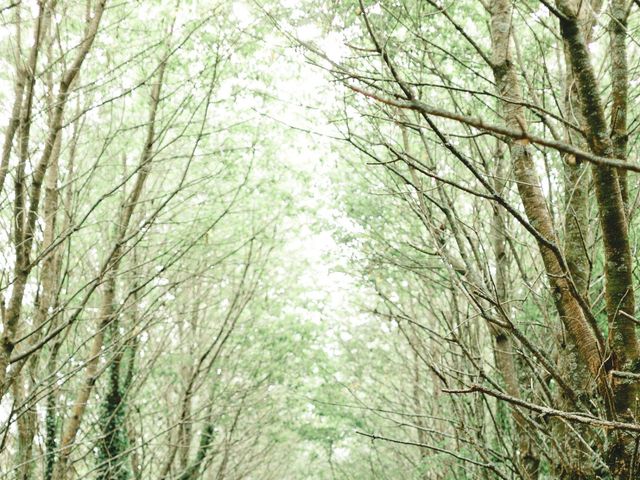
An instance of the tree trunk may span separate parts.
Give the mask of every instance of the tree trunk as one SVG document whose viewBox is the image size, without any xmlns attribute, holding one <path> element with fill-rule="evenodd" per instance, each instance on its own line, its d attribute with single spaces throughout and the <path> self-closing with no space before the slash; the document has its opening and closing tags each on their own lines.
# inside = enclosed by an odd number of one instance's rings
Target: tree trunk
<svg viewBox="0 0 640 480">
<path fill-rule="evenodd" d="M 600 165 L 592 167 L 597 202 L 604 246 L 605 298 L 609 327 L 608 345 L 610 349 L 610 357 L 606 368 L 621 371 L 640 372 L 638 361 L 640 354 L 633 318 L 635 314 L 635 303 L 632 274 L 632 261 L 625 204 L 626 187 L 620 178 L 616 169 Z M 599 89 L 590 60 L 590 55 L 580 28 L 576 12 L 566 2 L 558 1 L 561 14 L 560 27 L 563 38 L 566 42 L 586 124 L 587 140 L 590 149 L 594 154 L 612 159 L 617 152 L 607 130 Z M 615 37 L 613 51 L 618 50 L 621 43 L 623 51 L 612 55 L 612 72 L 614 103 L 613 122 L 614 136 L 618 141 L 618 148 L 626 148 L 624 143 L 626 123 L 626 78 L 624 54 L 624 40 Z M 633 457 L 634 443 L 630 435 L 622 433 L 611 433 L 610 438 L 611 445 L 608 455 L 608 463 L 613 474 L 618 478 L 628 478 L 633 467 L 630 462 Z M 633 421 L 637 413 L 638 386 L 636 382 L 621 381 L 613 376 L 614 416 L 625 421 Z M 613 21 L 621 4 L 613 2 L 612 7 Z"/>
</svg>

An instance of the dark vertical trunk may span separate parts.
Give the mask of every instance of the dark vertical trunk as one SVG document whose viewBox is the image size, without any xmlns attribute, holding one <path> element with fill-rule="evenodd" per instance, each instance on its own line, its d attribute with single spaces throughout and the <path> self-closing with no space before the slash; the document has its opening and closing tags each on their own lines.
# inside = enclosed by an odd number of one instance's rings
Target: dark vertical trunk
<svg viewBox="0 0 640 480">
<path fill-rule="evenodd" d="M 108 377 L 107 392 L 101 406 L 100 420 L 101 428 L 101 437 L 98 444 L 98 480 L 127 480 L 130 476 L 127 453 L 128 449 L 128 437 L 125 423 L 126 415 L 126 405 L 123 401 L 123 387 L 120 374 L 123 352 L 117 345 L 119 323 L 116 318 L 108 327 L 111 345 L 117 349 L 114 358 L 108 367 Z"/>
<path fill-rule="evenodd" d="M 625 205 L 626 185 L 620 178 L 616 169 L 604 166 L 593 166 L 593 175 L 604 246 L 605 298 L 609 327 L 610 369 L 637 372 L 639 353 L 635 324 L 632 319 L 635 314 L 635 303 L 632 274 L 632 262 Z M 575 13 L 563 2 L 559 2 L 563 16 L 560 20 L 561 33 L 566 42 L 578 90 L 587 133 L 587 140 L 590 150 L 597 155 L 612 158 L 615 154 L 614 144 L 608 132 L 598 86 L 590 60 L 590 56 Z M 616 478 L 628 478 L 632 469 L 631 461 L 634 445 L 631 436 L 623 433 L 611 433 L 610 438 L 611 446 L 608 456 L 610 469 Z M 620 381 L 613 378 L 614 416 L 627 421 L 632 421 L 636 417 L 638 386 L 635 382 Z M 618 131 L 625 126 L 626 83 L 625 75 L 618 72 L 612 75 L 614 95 L 621 97 L 614 101 L 613 129 Z M 612 66 L 614 71 L 625 65 L 624 52 L 613 55 Z M 625 144 L 618 138 L 619 147 Z M 625 86 L 614 85 L 624 81 Z M 618 5 L 614 1 L 613 10 Z"/>
</svg>

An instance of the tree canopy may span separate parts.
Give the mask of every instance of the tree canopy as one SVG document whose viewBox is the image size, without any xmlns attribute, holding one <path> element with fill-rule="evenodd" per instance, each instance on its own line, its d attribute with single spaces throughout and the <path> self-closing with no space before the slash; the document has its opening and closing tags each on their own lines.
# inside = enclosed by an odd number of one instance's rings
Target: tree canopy
<svg viewBox="0 0 640 480">
<path fill-rule="evenodd" d="M 0 4 L 0 104 L 2 108 L 0 178 L 0 477 L 20 480 L 461 479 L 640 479 L 640 351 L 635 293 L 638 283 L 638 127 L 640 2 L 632 0 L 281 0 L 198 1 L 18 0 Z"/>
</svg>

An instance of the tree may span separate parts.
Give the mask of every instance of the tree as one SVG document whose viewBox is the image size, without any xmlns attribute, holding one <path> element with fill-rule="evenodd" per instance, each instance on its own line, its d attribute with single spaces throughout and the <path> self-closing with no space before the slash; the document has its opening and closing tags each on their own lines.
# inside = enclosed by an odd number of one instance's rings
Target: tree
<svg viewBox="0 0 640 480">
<path fill-rule="evenodd" d="M 410 311 L 397 296 L 381 293 L 392 317 L 428 326 L 422 333 L 428 337 L 441 335 L 455 344 L 467 361 L 439 377 L 440 386 L 453 395 L 478 392 L 511 404 L 517 440 L 505 457 L 520 478 L 535 478 L 550 469 L 569 478 L 604 476 L 627 478 L 635 472 L 634 424 L 637 347 L 628 202 L 627 165 L 627 106 L 629 91 L 626 55 L 633 4 L 615 1 L 601 9 L 601 2 L 522 2 L 487 2 L 386 2 L 345 6 L 347 27 L 337 31 L 348 51 L 336 55 L 322 42 L 301 41 L 316 65 L 329 70 L 344 87 L 346 110 L 340 115 L 344 137 L 372 163 L 382 166 L 390 176 L 381 175 L 383 184 L 409 205 L 407 209 L 424 227 L 424 232 L 387 240 L 376 249 L 394 253 L 390 265 L 376 262 L 374 272 L 398 268 L 414 273 L 434 255 L 442 260 L 441 274 L 417 273 L 432 293 L 443 280 L 450 290 L 463 293 L 465 316 L 440 331 L 432 326 L 439 313 L 452 318 L 451 304 L 426 308 L 427 321 Z M 562 415 L 575 410 L 600 422 L 620 422 L 619 428 L 582 430 Z M 469 457 L 466 462 L 504 476 L 490 459 L 496 455 L 475 439 L 477 460 Z M 536 421 L 524 404 L 553 408 L 568 428 L 555 428 L 555 420 Z M 567 444 L 566 435 L 582 446 L 557 460 L 548 457 L 552 444 Z M 493 336 L 496 376 L 486 370 L 486 354 L 482 344 L 487 332 Z M 576 466 L 582 447 L 601 456 L 590 466 Z M 530 271 L 547 274 L 546 291 L 531 283 Z M 395 245 L 408 243 L 419 258 L 411 259 Z M 603 83 L 597 81 L 598 62 L 609 68 Z M 466 325 L 476 316 L 485 320 L 486 330 Z M 590 223 L 588 205 L 595 205 L 599 228 Z M 519 247 L 533 241 L 538 245 L 535 256 Z M 479 225 L 477 219 L 494 216 L 492 229 Z M 549 332 L 554 330 L 560 320 L 563 332 L 558 343 Z M 500 167 L 506 146 L 510 154 L 509 169 Z M 585 177 L 590 172 L 595 189 L 592 197 Z M 507 230 L 505 216 L 521 228 Z M 486 436 L 487 426 L 481 418 L 477 428 Z M 504 428 L 493 425 L 494 434 L 501 438 Z M 382 213 L 388 230 L 392 216 Z M 595 385 L 598 402 L 589 400 Z M 609 43 L 598 32 L 608 30 Z M 557 181 L 566 172 L 565 185 Z M 461 422 L 469 417 L 456 413 Z M 487 246 L 493 244 L 493 259 Z M 605 114 L 606 101 L 612 108 Z"/>
</svg>

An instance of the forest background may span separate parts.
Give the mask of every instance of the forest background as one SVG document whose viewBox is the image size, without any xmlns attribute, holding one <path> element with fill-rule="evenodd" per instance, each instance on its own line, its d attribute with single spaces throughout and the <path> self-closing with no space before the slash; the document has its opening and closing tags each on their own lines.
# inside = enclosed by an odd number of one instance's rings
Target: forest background
<svg viewBox="0 0 640 480">
<path fill-rule="evenodd" d="M 640 353 L 635 295 L 638 282 L 637 178 L 640 2 L 625 0 L 404 0 L 366 1 L 308 0 L 208 2 L 19 0 L 0 3 L 0 105 L 3 113 L 0 173 L 0 477 L 23 480 L 234 479 L 640 479 Z"/>
</svg>

